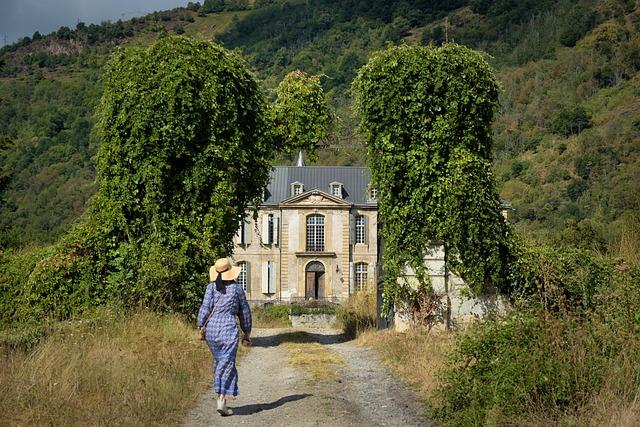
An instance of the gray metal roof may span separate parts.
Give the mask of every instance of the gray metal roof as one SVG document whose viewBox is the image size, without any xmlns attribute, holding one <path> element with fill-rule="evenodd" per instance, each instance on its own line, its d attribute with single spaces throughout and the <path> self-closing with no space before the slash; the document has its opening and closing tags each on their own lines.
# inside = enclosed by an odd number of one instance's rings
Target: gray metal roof
<svg viewBox="0 0 640 427">
<path fill-rule="evenodd" d="M 337 182 L 343 184 L 343 200 L 355 205 L 376 206 L 377 202 L 369 200 L 369 185 L 371 181 L 371 174 L 368 168 L 364 167 L 330 166 L 277 166 L 272 170 L 264 201 L 264 205 L 276 205 L 291 197 L 291 184 L 298 182 L 303 184 L 303 191 L 319 190 L 331 194 L 330 184 Z"/>
</svg>

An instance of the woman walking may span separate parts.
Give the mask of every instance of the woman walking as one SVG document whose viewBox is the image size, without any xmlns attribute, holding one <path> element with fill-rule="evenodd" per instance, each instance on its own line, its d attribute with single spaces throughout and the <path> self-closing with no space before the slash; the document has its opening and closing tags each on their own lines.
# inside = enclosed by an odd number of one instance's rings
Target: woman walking
<svg viewBox="0 0 640 427">
<path fill-rule="evenodd" d="M 236 320 L 236 315 L 239 319 L 240 327 L 243 333 L 243 341 L 250 343 L 250 335 L 252 324 L 251 312 L 245 296 L 244 290 L 235 281 L 241 271 L 240 267 L 232 267 L 227 257 L 217 260 L 210 270 L 210 277 L 211 283 L 208 284 L 198 315 L 198 326 L 205 338 L 214 358 L 213 378 L 214 390 L 217 395 L 217 411 L 224 416 L 231 415 L 232 411 L 226 405 L 226 397 L 235 398 L 238 394 L 238 375 L 235 362 L 239 341 L 239 336 Z"/>
</svg>

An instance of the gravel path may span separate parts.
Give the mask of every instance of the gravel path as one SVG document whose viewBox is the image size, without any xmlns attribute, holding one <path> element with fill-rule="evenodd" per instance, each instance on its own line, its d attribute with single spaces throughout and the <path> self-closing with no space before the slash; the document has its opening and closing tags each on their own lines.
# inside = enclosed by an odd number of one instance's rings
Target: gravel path
<svg viewBox="0 0 640 427">
<path fill-rule="evenodd" d="M 336 379 L 329 382 L 323 381 L 314 384 L 309 381 L 303 369 L 289 366 L 287 362 L 287 351 L 279 344 L 293 329 L 256 329 L 252 332 L 254 345 L 238 366 L 240 395 L 237 401 L 227 402 L 234 412 L 234 416 L 222 417 L 215 411 L 215 398 L 211 392 L 202 395 L 196 407 L 185 419 L 184 426 L 216 426 L 235 425 L 258 426 L 427 426 L 434 425 L 421 415 L 424 411 L 413 395 L 391 376 L 373 350 L 355 346 L 352 342 L 343 342 L 338 332 L 334 330 L 308 330 L 314 339 L 344 358 L 346 365 L 338 370 Z"/>
</svg>

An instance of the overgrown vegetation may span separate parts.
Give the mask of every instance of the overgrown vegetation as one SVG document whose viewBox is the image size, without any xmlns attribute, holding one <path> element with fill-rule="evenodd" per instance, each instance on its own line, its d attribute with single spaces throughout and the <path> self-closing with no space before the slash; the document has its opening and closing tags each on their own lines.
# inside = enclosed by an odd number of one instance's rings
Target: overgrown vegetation
<svg viewBox="0 0 640 427">
<path fill-rule="evenodd" d="M 34 266 L 32 255 L 14 258 L 12 253 L 1 253 L 7 264 L 1 267 L 4 290 L 0 316 L 9 321 L 38 320 L 48 316 L 64 319 L 108 302 L 130 307 L 142 306 L 194 315 L 200 299 L 207 268 L 214 259 L 231 253 L 233 236 L 247 209 L 258 204 L 267 183 L 271 161 L 279 151 L 290 152 L 291 137 L 277 139 L 274 121 L 297 136 L 296 149 L 313 146 L 328 124 L 322 89 L 312 76 L 287 81 L 272 116 L 258 83 L 238 56 L 213 43 L 181 37 L 166 37 L 149 47 L 117 50 L 110 60 L 103 78 L 105 88 L 99 108 L 97 134 L 100 144 L 97 155 L 97 193 L 92 197 L 87 210 L 63 238 L 45 251 L 32 252 L 43 256 Z M 309 113 L 305 120 L 293 122 L 293 109 Z M 12 264 L 25 259 L 21 272 Z"/>
<path fill-rule="evenodd" d="M 211 358 L 209 351 L 198 338 L 195 329 L 181 318 L 171 315 L 160 315 L 147 312 L 125 315 L 112 310 L 100 310 L 87 317 L 55 324 L 44 339 L 28 353 L 20 348 L 8 347 L 6 341 L 0 342 L 0 424 L 43 425 L 155 425 L 179 424 L 199 393 L 206 389 L 210 382 Z"/>
<path fill-rule="evenodd" d="M 500 201 L 491 167 L 492 151 L 491 126 L 497 104 L 498 88 L 493 71 L 479 53 L 455 44 L 445 44 L 440 47 L 401 46 L 376 53 L 360 71 L 354 83 L 357 109 L 362 118 L 361 127 L 368 149 L 368 160 L 374 184 L 379 191 L 378 216 L 384 224 L 380 231 L 384 241 L 384 303 L 387 310 L 404 302 L 412 291 L 411 287 L 398 280 L 408 264 L 415 272 L 421 287 L 429 288 L 430 284 L 424 261 L 425 255 L 434 242 L 445 242 L 445 267 L 458 272 L 473 293 L 478 295 L 492 286 L 506 293 L 510 291 L 510 249 L 507 224 L 500 211 Z"/>
<path fill-rule="evenodd" d="M 347 304 L 338 306 L 336 310 L 336 318 L 337 326 L 343 330 L 344 335 L 348 338 L 353 338 L 370 329 L 377 327 L 377 296 L 374 290 L 369 289 L 350 296 Z"/>
</svg>

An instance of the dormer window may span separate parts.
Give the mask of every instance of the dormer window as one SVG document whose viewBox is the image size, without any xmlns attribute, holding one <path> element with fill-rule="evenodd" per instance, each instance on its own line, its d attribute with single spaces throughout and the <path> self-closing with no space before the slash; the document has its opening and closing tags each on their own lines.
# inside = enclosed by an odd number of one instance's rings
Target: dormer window
<svg viewBox="0 0 640 427">
<path fill-rule="evenodd" d="M 295 182 L 291 184 L 291 194 L 292 196 L 296 196 L 302 194 L 304 191 L 304 187 L 302 183 L 298 182 Z"/>
<path fill-rule="evenodd" d="M 334 182 L 330 184 L 330 188 L 331 194 L 332 195 L 336 197 L 343 198 L 343 185 L 338 182 Z"/>
<path fill-rule="evenodd" d="M 376 200 L 377 200 L 377 189 L 373 187 L 371 187 L 369 191 L 369 199 L 373 201 Z"/>
</svg>

